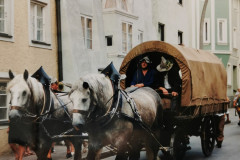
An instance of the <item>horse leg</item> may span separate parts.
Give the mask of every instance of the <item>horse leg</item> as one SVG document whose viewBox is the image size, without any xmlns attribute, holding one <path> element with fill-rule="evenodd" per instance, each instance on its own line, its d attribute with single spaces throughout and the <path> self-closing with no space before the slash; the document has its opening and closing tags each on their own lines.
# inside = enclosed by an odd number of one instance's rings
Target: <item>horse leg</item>
<svg viewBox="0 0 240 160">
<path fill-rule="evenodd" d="M 50 150 L 51 153 L 51 148 L 53 144 L 54 143 L 45 143 L 41 145 L 43 146 L 37 150 L 36 153 L 36 154 L 38 158 L 38 160 L 52 160 L 51 156 L 49 159 L 47 156 Z"/>
<path fill-rule="evenodd" d="M 139 160 L 140 156 L 140 152 L 142 147 L 141 145 L 136 145 L 131 148 L 133 149 L 130 149 L 129 154 L 129 160 Z"/>
<path fill-rule="evenodd" d="M 147 147 L 146 145 L 146 149 L 147 159 L 150 160 L 159 160 L 160 158 L 158 156 L 159 147 L 157 143 L 156 145 L 156 142 L 152 142 L 154 141 L 148 143 L 150 143 Z"/>
<path fill-rule="evenodd" d="M 123 150 L 118 150 L 115 160 L 127 160 L 128 158 L 128 156 L 126 150 L 125 149 Z"/>
<path fill-rule="evenodd" d="M 67 152 L 66 157 L 67 158 L 73 157 L 72 156 L 71 152 L 72 146 L 71 142 L 68 140 L 64 140 L 65 144 L 67 148 Z"/>
<path fill-rule="evenodd" d="M 87 160 L 100 160 L 102 148 L 103 147 L 98 144 L 94 145 L 90 144 L 89 144 L 88 148 L 89 147 L 87 156 Z"/>
<path fill-rule="evenodd" d="M 80 140 L 77 138 L 73 138 L 71 141 L 74 147 L 75 152 L 74 156 L 74 160 L 81 160 L 82 156 L 81 149 L 82 151 L 82 140 Z"/>
</svg>

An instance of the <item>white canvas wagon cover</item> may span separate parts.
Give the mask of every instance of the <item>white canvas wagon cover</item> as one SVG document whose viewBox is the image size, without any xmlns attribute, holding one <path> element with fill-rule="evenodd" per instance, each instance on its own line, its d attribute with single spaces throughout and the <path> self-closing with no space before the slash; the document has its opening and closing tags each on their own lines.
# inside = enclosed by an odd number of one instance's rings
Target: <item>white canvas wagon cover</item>
<svg viewBox="0 0 240 160">
<path fill-rule="evenodd" d="M 173 57 L 179 66 L 182 73 L 182 85 L 181 106 L 185 107 L 190 106 L 214 106 L 218 104 L 226 102 L 227 94 L 227 76 L 226 71 L 220 59 L 212 53 L 206 51 L 194 49 L 179 45 L 172 45 L 168 43 L 160 41 L 149 41 L 141 44 L 132 49 L 125 57 L 121 65 L 120 70 L 120 74 L 126 74 L 130 63 L 135 57 L 148 53 L 153 52 L 157 54 L 162 53 L 167 54 Z M 124 79 L 121 83 L 121 86 L 124 90 L 125 86 L 126 88 Z"/>
</svg>

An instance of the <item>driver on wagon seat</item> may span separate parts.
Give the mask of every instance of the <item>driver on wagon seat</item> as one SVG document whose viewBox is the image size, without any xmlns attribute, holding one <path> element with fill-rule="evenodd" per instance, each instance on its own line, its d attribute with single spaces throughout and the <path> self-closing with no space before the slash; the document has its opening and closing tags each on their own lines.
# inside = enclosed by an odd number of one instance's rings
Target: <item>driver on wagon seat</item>
<svg viewBox="0 0 240 160">
<path fill-rule="evenodd" d="M 139 61 L 140 65 L 141 68 L 137 69 L 137 70 L 134 74 L 133 79 L 131 83 L 131 87 L 139 87 L 137 88 L 146 87 L 153 87 L 155 71 L 152 69 L 150 69 L 150 64 L 151 62 L 147 56 L 146 56 Z"/>
</svg>

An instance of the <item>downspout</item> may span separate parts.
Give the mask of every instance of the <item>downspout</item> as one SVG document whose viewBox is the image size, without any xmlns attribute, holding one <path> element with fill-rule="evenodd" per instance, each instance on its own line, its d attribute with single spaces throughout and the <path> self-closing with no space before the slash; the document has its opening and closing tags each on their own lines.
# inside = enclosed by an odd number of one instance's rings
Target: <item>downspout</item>
<svg viewBox="0 0 240 160">
<path fill-rule="evenodd" d="M 57 24 L 57 42 L 58 46 L 57 50 L 58 54 L 58 80 L 61 81 L 63 80 L 63 71 L 62 56 L 62 42 L 61 27 L 61 6 L 60 4 L 61 0 L 56 0 L 56 18 L 57 22 L 56 20 Z"/>
</svg>

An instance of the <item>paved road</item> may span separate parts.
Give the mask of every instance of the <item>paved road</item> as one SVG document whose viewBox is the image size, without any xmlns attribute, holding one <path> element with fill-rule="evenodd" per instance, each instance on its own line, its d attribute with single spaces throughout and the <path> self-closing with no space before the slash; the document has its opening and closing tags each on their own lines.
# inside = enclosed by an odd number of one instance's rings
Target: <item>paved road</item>
<svg viewBox="0 0 240 160">
<path fill-rule="evenodd" d="M 192 149 L 191 150 L 186 152 L 186 156 L 185 154 L 184 160 L 239 160 L 240 158 L 240 141 L 239 143 L 240 137 L 240 127 L 236 124 L 238 123 L 238 119 L 239 118 L 234 115 L 234 109 L 230 109 L 230 118 L 232 122 L 232 123 L 225 125 L 225 138 L 223 143 L 222 148 L 215 148 L 211 156 L 209 157 L 204 157 L 201 150 L 201 145 L 200 138 L 198 137 L 191 137 L 190 140 L 190 145 Z M 53 160 L 66 160 L 65 156 L 66 152 L 66 147 L 64 146 L 55 146 L 56 152 L 52 154 Z M 12 155 L 4 155 L 0 157 L 0 160 L 14 160 L 14 156 Z M 36 160 L 36 156 L 34 154 L 33 156 L 29 156 L 24 158 L 24 160 Z M 141 152 L 141 160 L 142 160 L 146 159 L 145 152 Z M 111 157 L 104 159 L 107 160 L 114 160 L 115 157 Z M 160 151 L 159 154 L 161 158 L 162 156 L 161 152 Z"/>
</svg>

